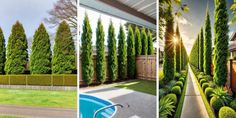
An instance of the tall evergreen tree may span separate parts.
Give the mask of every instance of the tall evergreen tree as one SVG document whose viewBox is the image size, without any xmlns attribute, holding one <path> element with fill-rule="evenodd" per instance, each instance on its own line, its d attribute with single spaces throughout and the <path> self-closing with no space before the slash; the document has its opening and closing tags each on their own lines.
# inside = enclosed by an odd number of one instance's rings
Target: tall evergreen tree
<svg viewBox="0 0 236 118">
<path fill-rule="evenodd" d="M 22 24 L 18 21 L 13 25 L 11 33 L 9 37 L 8 43 L 7 46 L 7 57 L 5 65 L 5 70 L 6 74 L 23 74 L 25 70 L 27 62 L 28 62 L 28 54 L 27 50 L 28 46 L 26 37 L 24 29 Z"/>
<path fill-rule="evenodd" d="M 135 61 L 135 48 L 134 35 L 133 31 L 130 25 L 128 28 L 127 44 L 127 68 L 128 72 L 126 73 L 128 73 L 128 77 L 131 79 L 135 79 L 135 69 L 136 71 L 135 66 L 136 68 L 135 64 L 136 66 Z"/>
<path fill-rule="evenodd" d="M 142 41 L 139 28 L 136 26 L 135 29 L 135 48 L 136 54 L 135 52 L 136 56 L 143 54 L 142 53 Z"/>
<path fill-rule="evenodd" d="M 183 70 L 184 60 L 184 52 L 183 54 L 184 50 L 183 47 L 184 49 L 182 38 L 180 40 L 180 70 Z"/>
<path fill-rule="evenodd" d="M 110 79 L 111 81 L 115 81 L 117 78 L 117 59 L 116 44 L 115 31 L 112 21 L 111 21 L 109 25 L 108 34 L 108 67 Z"/>
<path fill-rule="evenodd" d="M 217 85 L 221 85 L 221 86 L 225 85 L 226 80 L 227 76 L 227 62 L 228 44 L 228 38 L 229 40 L 228 34 L 229 30 L 228 21 L 228 16 L 226 4 L 226 0 L 215 0 L 215 9 L 214 14 L 215 20 L 214 27 L 215 41 L 214 45 L 215 49 L 214 58 L 214 78 L 213 76 L 214 81 Z"/>
<path fill-rule="evenodd" d="M 172 13 L 172 8 L 170 5 L 168 8 L 167 14 L 169 17 L 166 22 L 165 37 L 164 35 L 165 39 L 164 54 L 164 58 L 163 69 L 164 79 L 167 81 L 174 79 L 175 69 L 175 59 L 174 46 L 173 41 L 174 31 L 173 27 L 174 29 L 174 19 Z"/>
<path fill-rule="evenodd" d="M 57 74 L 70 74 L 76 69 L 75 62 L 75 46 L 72 35 L 70 29 L 70 28 L 66 21 L 62 21 L 64 22 L 61 22 L 57 30 L 56 35 L 54 47 L 53 52 L 54 52 L 52 60 L 52 73 Z"/>
<path fill-rule="evenodd" d="M 125 33 L 122 25 L 120 25 L 120 28 L 118 38 L 119 39 L 118 46 L 118 77 L 121 79 L 125 79 L 126 77 L 126 68 L 127 64 L 126 66 L 127 62 L 127 48 L 125 38 Z"/>
<path fill-rule="evenodd" d="M 97 50 L 96 61 L 96 73 L 97 81 L 100 83 L 104 83 L 106 78 L 106 74 L 105 59 L 105 52 L 104 39 L 104 35 L 103 26 L 101 20 L 101 19 L 100 17 L 97 24 L 96 37 L 96 50 L 97 48 L 96 52 Z"/>
<path fill-rule="evenodd" d="M 147 39 L 148 41 L 147 36 L 145 29 L 144 27 L 141 32 L 142 48 L 142 53 L 140 54 L 145 55 L 147 55 L 148 49 L 148 43 Z"/>
<path fill-rule="evenodd" d="M 176 72 L 180 73 L 181 69 L 180 68 L 180 57 L 181 53 L 180 50 L 181 52 L 180 47 L 181 49 L 180 45 L 181 47 L 180 42 L 180 34 L 178 24 L 176 28 L 176 34 L 175 32 L 176 36 L 177 37 L 175 37 L 177 41 L 176 40 L 175 47 L 175 62 L 176 60 L 175 64 L 176 62 L 176 66 L 175 69 L 176 67 Z"/>
<path fill-rule="evenodd" d="M 80 58 L 81 56 L 82 73 L 82 78 L 85 83 L 88 84 L 88 85 L 92 83 L 93 79 L 94 70 L 93 63 L 93 58 L 92 51 L 93 53 L 92 44 L 92 30 L 90 26 L 89 19 L 86 13 L 83 23 L 83 30 L 81 38 L 81 53 Z"/>
<path fill-rule="evenodd" d="M 212 74 L 211 73 L 212 56 L 212 41 L 211 37 L 212 39 L 211 28 L 211 24 L 210 20 L 209 9 L 207 9 L 205 23 L 205 33 L 204 48 L 204 66 L 203 64 L 204 69 L 204 73 L 208 75 Z"/>
<path fill-rule="evenodd" d="M 6 51 L 5 44 L 5 40 L 2 29 L 0 27 L 0 74 L 4 74 L 4 72 L 5 74 L 4 69 L 6 58 Z"/>
<path fill-rule="evenodd" d="M 199 46 L 199 68 L 202 73 L 203 71 L 203 69 L 204 57 L 203 58 L 204 54 L 203 56 L 204 50 L 204 38 L 203 29 L 202 27 L 200 33 Z"/>
<path fill-rule="evenodd" d="M 50 47 L 50 39 L 48 34 L 43 24 L 40 24 L 39 28 L 36 31 L 34 35 L 32 46 L 32 52 L 30 58 L 30 70 L 31 74 L 50 74 L 51 72 L 51 59 L 52 53 Z"/>
<path fill-rule="evenodd" d="M 148 55 L 153 55 L 154 51 L 153 43 L 152 34 L 149 29 L 148 32 L 148 37 L 147 35 L 148 39 L 147 37 L 148 41 Z"/>
</svg>

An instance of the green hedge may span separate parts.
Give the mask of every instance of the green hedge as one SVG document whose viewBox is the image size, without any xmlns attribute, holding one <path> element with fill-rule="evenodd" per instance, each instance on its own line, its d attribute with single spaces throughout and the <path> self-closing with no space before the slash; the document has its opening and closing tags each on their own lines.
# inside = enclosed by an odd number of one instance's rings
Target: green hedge
<svg viewBox="0 0 236 118">
<path fill-rule="evenodd" d="M 41 75 L 0 75 L 0 85 L 31 85 L 48 86 L 77 86 L 77 75 L 70 74 L 66 75 L 46 75 L 48 74 L 43 75 L 39 74 Z"/>
</svg>

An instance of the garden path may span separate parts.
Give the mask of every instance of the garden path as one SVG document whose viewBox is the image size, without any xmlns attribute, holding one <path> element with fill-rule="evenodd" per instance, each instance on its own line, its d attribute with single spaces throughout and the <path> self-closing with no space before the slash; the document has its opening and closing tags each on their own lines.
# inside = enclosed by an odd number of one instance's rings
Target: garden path
<svg viewBox="0 0 236 118">
<path fill-rule="evenodd" d="M 188 74 L 188 78 L 186 92 L 181 115 L 181 118 L 209 118 L 209 117 L 200 93 L 196 80 L 194 79 L 194 75 L 189 65 L 188 67 L 189 69 Z"/>
<path fill-rule="evenodd" d="M 33 107 L 24 106 L 6 105 L 0 105 L 0 114 L 17 116 L 21 116 L 25 118 L 77 118 L 77 110 L 75 109 L 71 109 L 55 108 L 51 108 Z"/>
</svg>

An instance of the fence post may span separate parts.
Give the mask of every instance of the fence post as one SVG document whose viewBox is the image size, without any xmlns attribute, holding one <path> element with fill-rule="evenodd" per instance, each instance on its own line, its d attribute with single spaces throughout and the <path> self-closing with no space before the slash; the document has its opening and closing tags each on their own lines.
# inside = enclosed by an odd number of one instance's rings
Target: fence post
<svg viewBox="0 0 236 118">
<path fill-rule="evenodd" d="M 232 92 L 233 95 L 231 96 L 234 96 L 234 91 L 232 89 L 232 83 L 233 75 L 232 71 L 233 67 L 233 59 L 230 59 L 230 88 Z"/>
</svg>

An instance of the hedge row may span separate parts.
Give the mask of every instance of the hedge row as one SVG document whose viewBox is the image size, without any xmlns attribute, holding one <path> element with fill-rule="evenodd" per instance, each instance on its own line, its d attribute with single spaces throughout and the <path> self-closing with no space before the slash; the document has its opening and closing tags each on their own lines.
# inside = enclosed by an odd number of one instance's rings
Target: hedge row
<svg viewBox="0 0 236 118">
<path fill-rule="evenodd" d="M 31 85 L 48 86 L 77 86 L 77 75 L 0 75 L 0 85 Z"/>
</svg>

